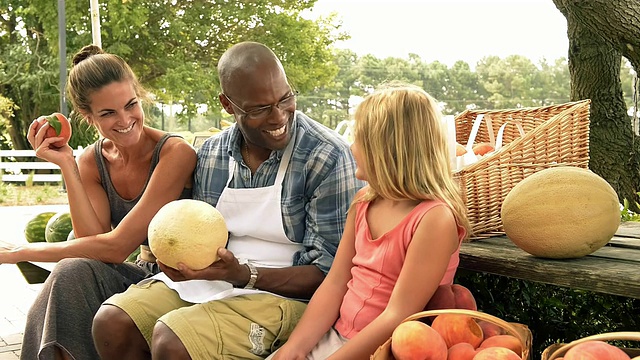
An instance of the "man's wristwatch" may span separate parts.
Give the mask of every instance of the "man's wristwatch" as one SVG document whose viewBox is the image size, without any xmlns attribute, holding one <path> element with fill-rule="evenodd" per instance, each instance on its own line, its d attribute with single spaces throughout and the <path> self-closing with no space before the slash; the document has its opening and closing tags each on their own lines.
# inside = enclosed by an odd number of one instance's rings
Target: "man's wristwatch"
<svg viewBox="0 0 640 360">
<path fill-rule="evenodd" d="M 249 268 L 250 274 L 250 278 L 248 282 L 245 286 L 244 289 L 254 289 L 254 286 L 256 282 L 258 276 L 258 272 L 255 266 L 254 267 L 251 263 L 247 262 L 245 265 Z"/>
</svg>

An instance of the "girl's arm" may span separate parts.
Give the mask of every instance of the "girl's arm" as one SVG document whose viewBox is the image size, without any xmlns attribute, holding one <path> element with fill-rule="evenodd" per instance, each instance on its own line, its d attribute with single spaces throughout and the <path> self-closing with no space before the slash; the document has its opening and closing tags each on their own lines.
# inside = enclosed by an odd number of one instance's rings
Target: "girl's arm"
<svg viewBox="0 0 640 360">
<path fill-rule="evenodd" d="M 459 245 L 455 217 L 447 206 L 437 206 L 426 213 L 418 226 L 411 242 L 407 250 L 407 255 L 398 279 L 386 308 L 383 313 L 350 340 L 340 349 L 329 358 L 332 359 L 368 359 L 375 350 L 389 338 L 397 325 L 410 315 L 422 311 L 437 288 L 446 271 L 451 256 L 456 250 Z"/>
<path fill-rule="evenodd" d="M 178 198 L 186 185 L 190 183 L 196 160 L 196 155 L 194 149 L 182 139 L 171 138 L 162 148 L 159 162 L 151 177 L 147 188 L 137 205 L 130 211 L 115 229 L 106 233 L 81 238 L 71 241 L 56 243 L 40 243 L 26 244 L 10 250 L 0 250 L 0 263 L 13 263 L 21 261 L 55 262 L 64 258 L 75 257 L 95 259 L 110 263 L 120 263 L 146 239 L 148 224 L 160 208 L 167 203 Z"/>
<path fill-rule="evenodd" d="M 347 216 L 345 227 L 334 261 L 326 277 L 312 297 L 303 315 L 285 345 L 276 352 L 273 359 L 284 360 L 305 359 L 307 355 L 336 321 L 338 317 L 343 298 L 347 291 L 347 284 L 351 277 L 352 260 L 355 254 L 355 207 L 352 207 Z"/>
</svg>

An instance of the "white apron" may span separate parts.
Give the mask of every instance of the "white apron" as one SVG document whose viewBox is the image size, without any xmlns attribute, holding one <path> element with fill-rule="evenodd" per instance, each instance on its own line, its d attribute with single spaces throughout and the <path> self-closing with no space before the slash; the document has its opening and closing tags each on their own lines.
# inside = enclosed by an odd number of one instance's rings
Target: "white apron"
<svg viewBox="0 0 640 360">
<path fill-rule="evenodd" d="M 292 155 L 294 140 L 292 139 L 286 148 L 281 159 L 274 185 L 260 188 L 243 188 L 239 189 L 229 188 L 229 184 L 235 174 L 236 161 L 231 156 L 229 164 L 229 177 L 225 188 L 220 196 L 216 207 L 223 216 L 230 234 L 227 249 L 231 251 L 241 263 L 251 262 L 257 267 L 291 267 L 294 253 L 303 248 L 301 244 L 292 242 L 286 236 L 282 219 L 281 203 L 282 185 L 287 168 Z M 183 300 L 194 303 L 201 303 L 245 294 L 258 293 L 264 293 L 265 291 L 236 288 L 226 281 L 193 280 L 174 282 L 163 273 L 159 273 L 150 279 L 163 281 L 168 287 L 175 290 Z"/>
</svg>

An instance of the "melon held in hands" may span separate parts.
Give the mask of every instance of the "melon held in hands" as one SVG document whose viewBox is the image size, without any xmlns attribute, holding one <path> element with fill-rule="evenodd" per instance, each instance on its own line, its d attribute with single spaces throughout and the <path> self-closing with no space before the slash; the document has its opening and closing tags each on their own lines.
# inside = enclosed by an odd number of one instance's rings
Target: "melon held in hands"
<svg viewBox="0 0 640 360">
<path fill-rule="evenodd" d="M 198 270 L 206 268 L 218 259 L 217 252 L 220 247 L 225 247 L 228 239 L 228 230 L 222 214 L 213 206 L 203 201 L 188 199 L 180 199 L 167 203 L 158 211 L 149 224 L 148 231 L 148 239 L 151 250 L 158 260 L 169 267 L 176 268 L 178 263 L 184 263 L 189 269 Z"/>
</svg>

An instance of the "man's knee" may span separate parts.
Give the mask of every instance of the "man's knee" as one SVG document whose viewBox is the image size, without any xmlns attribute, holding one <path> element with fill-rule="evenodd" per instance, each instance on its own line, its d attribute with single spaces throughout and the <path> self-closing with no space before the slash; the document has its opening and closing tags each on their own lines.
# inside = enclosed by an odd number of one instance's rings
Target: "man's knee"
<svg viewBox="0 0 640 360">
<path fill-rule="evenodd" d="M 160 321 L 159 321 L 154 325 L 152 340 L 152 357 L 157 358 L 156 354 L 165 356 L 170 354 L 173 359 L 189 358 L 189 355 L 184 345 L 179 338 L 167 325 Z"/>
<path fill-rule="evenodd" d="M 113 339 L 115 335 L 130 336 L 131 331 L 138 330 L 134 322 L 126 312 L 116 306 L 106 304 L 101 306 L 94 317 L 92 325 L 92 333 L 97 346 L 101 341 L 110 341 L 106 339 Z"/>
</svg>

